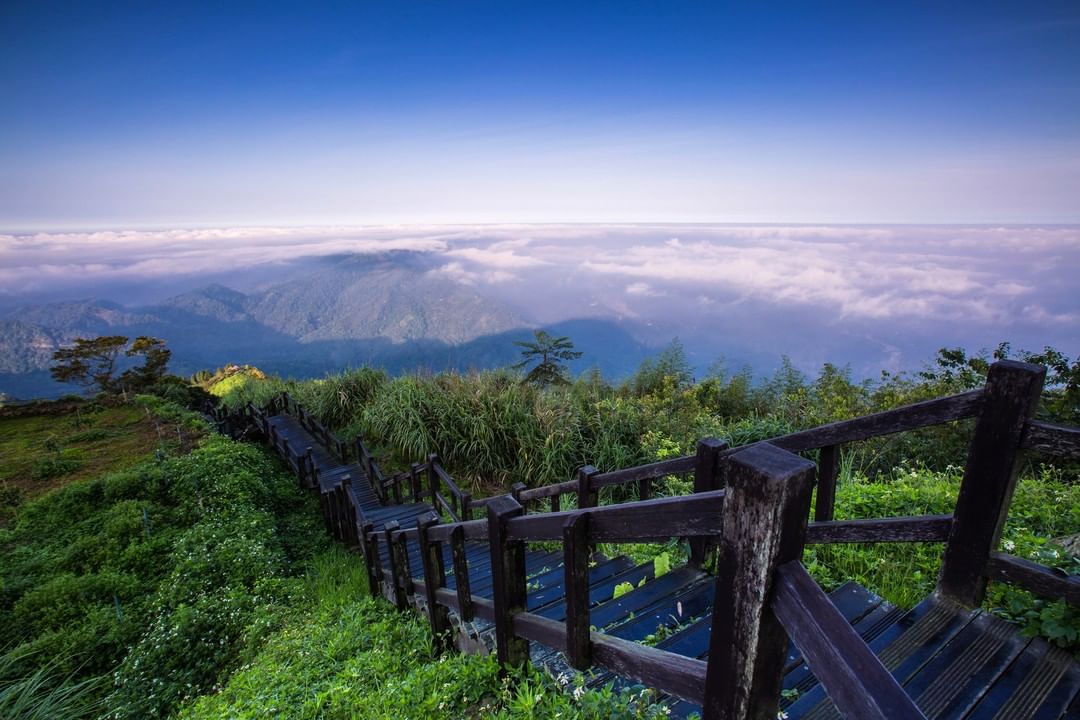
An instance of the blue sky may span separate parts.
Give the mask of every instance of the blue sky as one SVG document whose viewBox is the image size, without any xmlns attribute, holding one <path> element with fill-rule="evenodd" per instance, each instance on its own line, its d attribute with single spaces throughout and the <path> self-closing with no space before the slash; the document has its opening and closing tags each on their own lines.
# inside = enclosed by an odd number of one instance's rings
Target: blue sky
<svg viewBox="0 0 1080 720">
<path fill-rule="evenodd" d="M 1080 7 L 1074 3 L 970 3 L 967 8 L 905 7 L 898 3 L 764 3 L 730 6 L 719 3 L 256 3 L 55 3 L 10 1 L 0 4 L 0 229 L 125 228 L 243 224 L 506 222 L 854 222 L 1080 223 Z"/>
</svg>

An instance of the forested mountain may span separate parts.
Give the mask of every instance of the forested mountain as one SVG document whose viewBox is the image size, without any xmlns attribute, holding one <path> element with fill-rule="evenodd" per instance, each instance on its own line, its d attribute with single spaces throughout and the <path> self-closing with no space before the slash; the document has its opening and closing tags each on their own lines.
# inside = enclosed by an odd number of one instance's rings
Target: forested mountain
<svg viewBox="0 0 1080 720">
<path fill-rule="evenodd" d="M 278 373 L 308 377 L 359 364 L 377 364 L 392 372 L 421 368 L 437 370 L 494 367 L 516 361 L 519 351 L 512 342 L 531 337 L 531 324 L 506 304 L 430 269 L 422 260 L 405 252 L 375 256 L 340 256 L 307 266 L 293 277 L 245 294 L 217 283 L 143 307 L 129 308 L 108 300 L 82 300 L 18 306 L 0 311 L 0 391 L 19 398 L 63 393 L 47 374 L 53 350 L 75 338 L 109 334 L 157 336 L 166 339 L 173 353 L 172 370 L 184 374 L 230 362 L 251 363 Z M 554 324 L 551 331 L 570 335 L 585 354 L 575 369 L 598 366 L 607 374 L 618 377 L 632 370 L 648 351 L 626 324 L 613 320 L 583 319 Z"/>
</svg>

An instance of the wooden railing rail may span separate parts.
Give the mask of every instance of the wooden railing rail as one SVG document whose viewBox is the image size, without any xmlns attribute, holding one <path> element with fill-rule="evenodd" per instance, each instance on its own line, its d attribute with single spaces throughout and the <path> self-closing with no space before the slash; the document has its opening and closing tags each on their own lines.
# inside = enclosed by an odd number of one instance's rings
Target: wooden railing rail
<svg viewBox="0 0 1080 720">
<path fill-rule="evenodd" d="M 870 720 L 924 720 L 925 716 L 911 698 L 832 603 L 798 560 L 793 560 L 777 568 L 771 609 L 843 717 Z"/>
<path fill-rule="evenodd" d="M 1027 422 L 1021 444 L 1023 448 L 1044 454 L 1074 460 L 1080 460 L 1080 428 L 1059 425 L 1046 422 L 1032 420 Z"/>
</svg>

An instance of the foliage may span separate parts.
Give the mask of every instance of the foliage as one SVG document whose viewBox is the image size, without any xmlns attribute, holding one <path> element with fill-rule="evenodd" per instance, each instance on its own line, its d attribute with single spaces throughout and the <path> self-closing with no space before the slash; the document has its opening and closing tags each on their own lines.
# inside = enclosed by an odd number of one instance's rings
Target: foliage
<svg viewBox="0 0 1080 720">
<path fill-rule="evenodd" d="M 411 720 L 456 720 L 467 716 L 510 719 L 571 717 L 594 719 L 664 718 L 663 706 L 650 704 L 651 694 L 639 688 L 617 692 L 609 688 L 586 690 L 581 679 L 566 674 L 555 679 L 538 670 L 514 671 L 502 678 L 493 656 L 435 652 L 426 621 L 418 615 L 399 613 L 384 602 L 366 597 L 366 577 L 359 559 L 339 549 L 319 555 L 310 572 L 299 610 L 286 625 L 269 637 L 261 651 L 230 678 L 219 692 L 198 698 L 180 713 L 182 720 L 198 720 L 227 717 L 241 720 L 267 717 L 312 718 L 337 717 Z"/>
<path fill-rule="evenodd" d="M 118 357 L 129 339 L 123 336 L 102 336 L 95 338 L 75 338 L 73 347 L 61 348 L 53 353 L 54 364 L 50 369 L 50 373 L 54 380 L 63 383 L 74 383 L 89 388 L 97 386 L 99 390 L 107 392 L 115 388 L 113 375 Z"/>
<path fill-rule="evenodd" d="M 76 679 L 73 674 L 61 672 L 60 667 L 67 664 L 63 658 L 56 658 L 40 663 L 32 670 L 25 670 L 30 653 L 24 649 L 17 648 L 0 655 L 0 716 L 8 720 L 51 720 L 58 717 L 67 720 L 79 720 L 96 717 L 102 708 L 98 691 L 102 684 L 102 677 Z"/>
<path fill-rule="evenodd" d="M 574 345 L 567 336 L 555 337 L 542 330 L 534 331 L 535 341 L 514 341 L 515 345 L 524 348 L 521 353 L 524 359 L 512 368 L 521 370 L 536 361 L 536 365 L 526 374 L 525 381 L 544 387 L 555 384 L 568 384 L 567 371 L 563 362 L 580 358 L 583 353 L 573 350 Z"/>
<path fill-rule="evenodd" d="M 124 353 L 128 357 L 143 357 L 143 364 L 129 369 L 120 376 L 119 385 L 129 391 L 139 392 L 158 384 L 165 376 L 168 363 L 171 357 L 171 351 L 165 347 L 165 341 L 158 338 L 146 336 L 138 336 Z"/>
<path fill-rule="evenodd" d="M 670 382 L 680 389 L 686 387 L 693 383 L 693 373 L 686 356 L 684 347 L 678 338 L 674 338 L 669 345 L 654 357 L 646 358 L 639 366 L 636 372 L 625 384 L 626 388 L 635 395 L 641 396 L 660 391 L 666 382 Z"/>
<path fill-rule="evenodd" d="M 114 335 L 91 338 L 75 338 L 73 346 L 59 349 L 53 353 L 54 364 L 50 369 L 51 376 L 58 382 L 79 384 L 89 389 L 96 386 L 100 392 L 110 392 L 122 390 L 134 392 L 145 391 L 161 382 L 166 376 L 166 369 L 172 353 L 166 348 L 164 340 L 148 336 L 139 336 L 126 348 L 129 339 L 124 336 Z M 142 357 L 143 363 L 125 370 L 118 378 L 113 378 L 121 351 L 128 358 Z"/>
<path fill-rule="evenodd" d="M 220 683 L 232 668 L 254 653 L 266 633 L 277 627 L 302 588 L 307 562 L 327 542 L 315 523 L 317 516 L 313 503 L 263 450 L 213 435 L 186 456 L 161 455 L 123 471 L 82 480 L 19 507 L 14 527 L 0 531 L 0 625 L 10 629 L 18 659 L 12 677 L 30 677 L 43 668 L 78 681 L 113 672 L 112 687 L 94 686 L 94 700 L 103 700 L 107 717 L 165 717 L 181 702 Z M 154 417 L 179 426 L 201 426 L 202 420 L 157 398 L 141 398 Z"/>
</svg>

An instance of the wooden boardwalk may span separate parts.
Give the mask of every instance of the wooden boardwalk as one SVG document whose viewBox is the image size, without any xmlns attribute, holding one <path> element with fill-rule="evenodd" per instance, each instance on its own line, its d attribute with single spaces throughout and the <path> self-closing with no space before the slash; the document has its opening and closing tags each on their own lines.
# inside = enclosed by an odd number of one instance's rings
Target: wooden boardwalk
<svg viewBox="0 0 1080 720">
<path fill-rule="evenodd" d="M 828 595 L 832 604 L 927 718 L 1080 719 L 1080 666 L 1069 654 L 1040 640 L 1022 637 L 1017 628 L 989 614 L 932 596 L 908 612 L 898 609 L 852 581 Z M 655 578 L 653 563 L 635 565 L 627 556 L 596 557 L 588 565 L 589 623 L 603 634 L 633 642 L 645 642 L 676 655 L 707 661 L 712 633 L 712 613 L 717 581 L 694 567 L 682 567 Z M 362 463 L 342 463 L 335 448 L 329 448 L 292 415 L 280 414 L 264 417 L 273 443 L 299 472 L 316 478 L 324 498 L 345 491 L 356 514 L 354 532 L 337 534 L 347 540 L 366 529 L 379 533 L 417 527 L 417 522 L 435 514 L 434 506 L 425 502 L 382 503 Z M 563 553 L 529 549 L 525 553 L 528 613 L 564 623 L 568 615 Z M 788 718 L 824 719 L 842 717 L 793 643 L 785 659 L 781 705 Z M 488 542 L 465 541 L 464 548 L 470 594 L 478 598 L 493 599 L 492 553 Z M 468 622 L 449 612 L 457 644 L 463 649 L 484 650 L 494 646 L 494 626 L 477 616 Z M 400 534 L 412 587 L 407 602 L 426 613 L 422 550 L 415 534 Z M 562 653 L 534 642 L 530 649 L 530 660 L 558 674 L 569 669 Z M 378 544 L 378 577 L 387 579 L 387 598 L 394 601 L 394 575 L 390 541 Z M 586 672 L 591 685 L 632 686 L 633 681 L 596 667 Z M 698 704 L 661 695 L 670 705 L 674 718 L 702 711 Z M 442 560 L 446 589 L 457 588 L 454 560 L 449 555 Z M 635 589 L 614 598 L 615 588 L 627 582 Z M 290 458 L 305 456 L 305 468 Z"/>
</svg>

